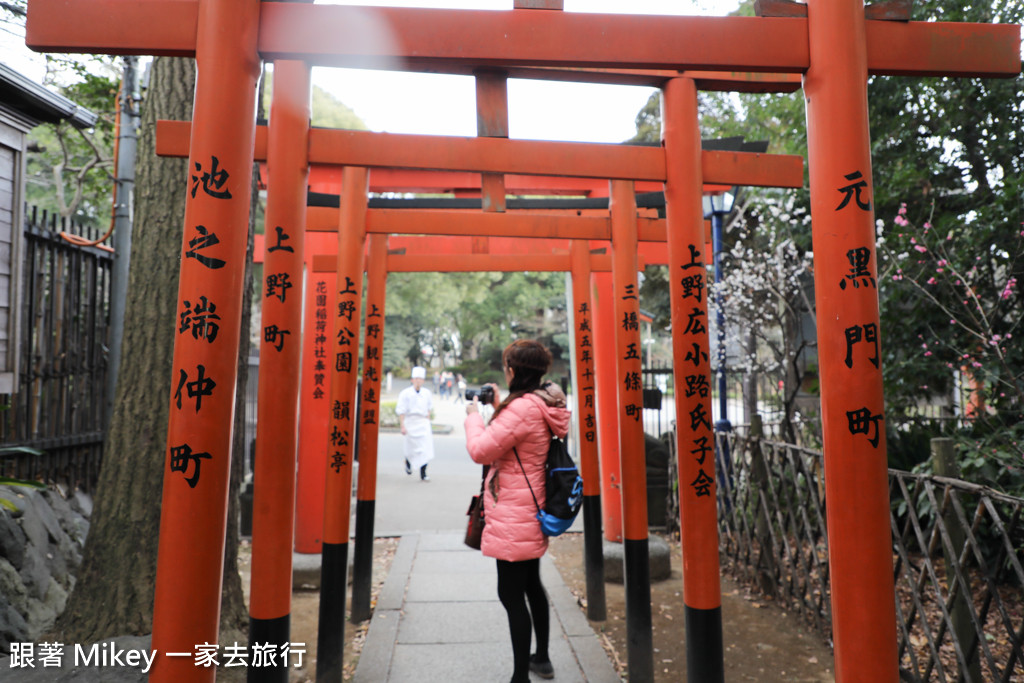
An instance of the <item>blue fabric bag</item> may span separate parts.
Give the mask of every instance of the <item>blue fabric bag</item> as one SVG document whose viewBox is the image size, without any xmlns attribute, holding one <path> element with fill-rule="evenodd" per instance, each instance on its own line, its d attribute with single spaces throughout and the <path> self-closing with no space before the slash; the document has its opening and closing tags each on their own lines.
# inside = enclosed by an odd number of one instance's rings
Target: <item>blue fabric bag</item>
<svg viewBox="0 0 1024 683">
<path fill-rule="evenodd" d="M 541 510 L 527 478 L 527 482 L 538 510 L 537 518 L 545 535 L 550 537 L 560 535 L 571 527 L 581 507 L 583 498 L 583 481 L 575 463 L 569 455 L 564 441 L 556 436 L 552 435 L 549 448 L 546 466 L 546 498 L 545 509 Z M 515 448 L 512 449 L 526 478 L 525 470 Z"/>
</svg>

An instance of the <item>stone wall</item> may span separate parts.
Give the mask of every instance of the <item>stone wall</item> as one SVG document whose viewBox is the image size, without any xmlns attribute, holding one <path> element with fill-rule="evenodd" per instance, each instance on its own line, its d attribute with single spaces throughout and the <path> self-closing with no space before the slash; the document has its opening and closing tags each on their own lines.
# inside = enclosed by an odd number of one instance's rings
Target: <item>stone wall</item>
<svg viewBox="0 0 1024 683">
<path fill-rule="evenodd" d="M 74 573 L 80 563 L 92 508 L 91 497 L 78 492 L 66 497 L 60 489 L 39 490 L 19 487 L 0 486 L 0 498 L 13 504 L 14 512 L 0 505 L 0 653 L 8 653 L 12 642 L 32 642 L 52 627 L 58 615 L 62 612 L 75 581 Z"/>
</svg>

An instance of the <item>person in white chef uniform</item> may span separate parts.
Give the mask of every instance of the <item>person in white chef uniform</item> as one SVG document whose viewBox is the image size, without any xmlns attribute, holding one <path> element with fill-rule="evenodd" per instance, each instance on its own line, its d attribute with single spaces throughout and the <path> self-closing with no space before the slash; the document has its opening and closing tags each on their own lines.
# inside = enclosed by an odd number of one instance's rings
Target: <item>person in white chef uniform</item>
<svg viewBox="0 0 1024 683">
<path fill-rule="evenodd" d="M 434 458 L 434 452 L 431 427 L 431 420 L 433 409 L 433 399 L 431 391 L 424 387 L 426 375 L 425 368 L 417 366 L 412 369 L 412 385 L 399 393 L 396 411 L 400 421 L 401 433 L 405 436 L 404 445 L 405 465 L 406 473 L 411 475 L 414 469 L 418 469 L 422 482 L 430 481 L 427 472 L 427 463 Z"/>
</svg>

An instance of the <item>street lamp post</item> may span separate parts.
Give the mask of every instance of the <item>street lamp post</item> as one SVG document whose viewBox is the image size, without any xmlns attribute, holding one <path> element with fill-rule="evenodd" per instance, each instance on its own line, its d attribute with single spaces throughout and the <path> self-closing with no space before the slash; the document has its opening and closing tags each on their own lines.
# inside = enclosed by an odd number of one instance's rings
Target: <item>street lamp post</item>
<svg viewBox="0 0 1024 683">
<path fill-rule="evenodd" d="M 728 191 L 703 196 L 704 216 L 712 220 L 712 245 L 716 291 L 715 299 L 716 313 L 718 363 L 717 367 L 719 403 L 719 419 L 714 422 L 714 429 L 717 459 L 716 468 L 720 487 L 727 492 L 732 488 L 732 467 L 728 440 L 725 434 L 731 432 L 732 427 L 728 418 L 727 399 L 725 325 L 723 302 L 724 298 L 720 285 L 722 280 L 723 225 L 725 217 L 731 213 L 735 199 L 736 187 Z M 724 501 L 727 509 L 731 508 L 728 492 Z"/>
<path fill-rule="evenodd" d="M 712 244 L 715 282 L 718 286 L 722 281 L 723 226 L 725 217 L 731 213 L 735 198 L 735 188 L 729 191 L 706 195 L 703 198 L 705 218 L 710 218 L 712 225 Z M 714 426 L 717 432 L 731 432 L 731 424 L 728 418 L 726 366 L 725 321 L 723 307 L 723 295 L 720 287 L 716 287 L 715 304 L 716 308 L 717 342 L 717 363 L 719 406 L 719 417 Z"/>
</svg>

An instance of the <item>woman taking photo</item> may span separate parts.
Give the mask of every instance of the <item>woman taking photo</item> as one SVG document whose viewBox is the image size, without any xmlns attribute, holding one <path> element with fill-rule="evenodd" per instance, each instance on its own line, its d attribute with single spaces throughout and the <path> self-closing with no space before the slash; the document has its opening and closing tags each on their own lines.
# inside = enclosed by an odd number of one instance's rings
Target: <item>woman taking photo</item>
<svg viewBox="0 0 1024 683">
<path fill-rule="evenodd" d="M 476 397 L 468 406 L 465 424 L 468 451 L 474 462 L 490 466 L 484 484 L 485 523 L 481 545 L 482 554 L 497 559 L 498 596 L 507 613 L 513 649 L 514 669 L 511 683 L 528 683 L 530 670 L 544 678 L 553 678 L 554 672 L 548 655 L 549 611 L 547 596 L 540 579 L 540 558 L 546 551 L 548 542 L 537 519 L 538 507 L 544 509 L 547 454 L 552 433 L 561 438 L 566 437 L 570 419 L 563 392 L 556 384 L 541 381 L 551 364 L 552 356 L 544 346 L 533 340 L 517 340 L 503 351 L 502 362 L 510 394 L 501 401 L 498 388 L 493 384 L 495 413 L 485 426 Z M 536 637 L 536 652 L 530 656 L 531 630 Z"/>
</svg>

